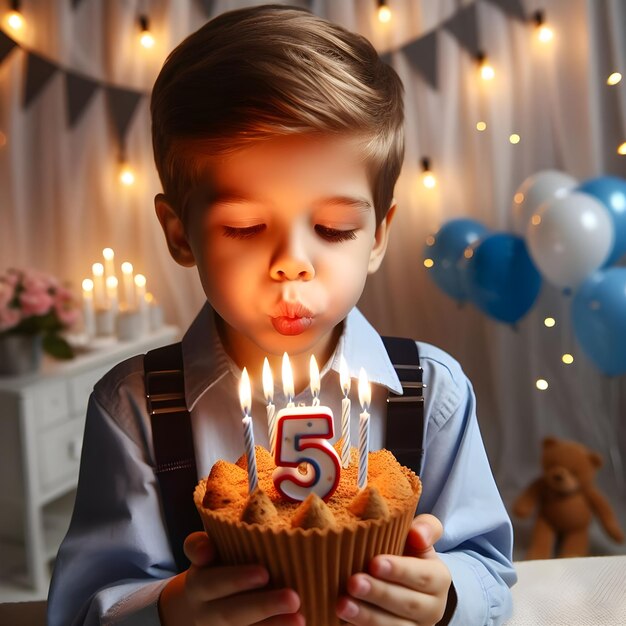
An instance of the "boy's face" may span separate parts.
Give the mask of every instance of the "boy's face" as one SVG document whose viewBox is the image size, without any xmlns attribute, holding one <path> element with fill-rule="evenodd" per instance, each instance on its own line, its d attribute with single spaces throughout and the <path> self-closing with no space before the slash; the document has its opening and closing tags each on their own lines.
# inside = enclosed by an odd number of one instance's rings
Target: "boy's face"
<svg viewBox="0 0 626 626">
<path fill-rule="evenodd" d="M 360 298 L 368 274 L 377 271 L 385 251 L 392 210 L 377 229 L 373 201 L 362 151 L 354 140 L 343 138 L 300 136 L 273 139 L 224 157 L 197 157 L 206 160 L 210 197 L 191 205 L 185 228 L 161 195 L 157 197 L 156 206 L 172 255 L 182 265 L 196 265 L 208 300 L 223 322 L 221 330 L 227 346 L 236 362 L 266 355 L 313 353 L 326 356 L 333 343 L 333 331 Z"/>
</svg>

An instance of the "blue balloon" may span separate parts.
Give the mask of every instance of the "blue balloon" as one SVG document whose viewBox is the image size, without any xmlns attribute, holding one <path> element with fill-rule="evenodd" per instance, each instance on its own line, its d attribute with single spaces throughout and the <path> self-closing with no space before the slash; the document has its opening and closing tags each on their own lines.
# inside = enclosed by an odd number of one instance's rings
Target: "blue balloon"
<svg viewBox="0 0 626 626">
<path fill-rule="evenodd" d="M 540 292 L 542 280 L 529 255 L 524 241 L 521 237 L 505 233 L 496 233 L 486 237 L 475 246 L 473 254 L 467 263 L 467 282 L 470 299 L 480 310 L 497 320 L 512 324 L 522 318 L 531 308 Z"/>
<path fill-rule="evenodd" d="M 573 299 L 571 310 L 574 332 L 584 351 L 600 370 L 611 376 L 626 373 L 626 268 L 614 267 L 593 273 L 580 287 Z"/>
<path fill-rule="evenodd" d="M 441 289 L 449 296 L 458 301 L 464 301 L 467 297 L 466 286 L 462 276 L 464 268 L 459 265 L 459 261 L 462 257 L 464 250 L 488 232 L 487 228 L 478 221 L 462 218 L 452 220 L 443 225 L 435 236 L 435 242 L 430 246 L 426 246 L 424 252 L 426 258 L 430 258 L 434 263 L 428 272 L 437 285 Z"/>
<path fill-rule="evenodd" d="M 626 251 L 626 179 L 609 176 L 603 176 L 583 182 L 575 191 L 583 192 L 593 196 L 597 199 L 607 208 L 614 225 L 614 242 L 613 247 L 603 267 L 612 266 Z"/>
</svg>

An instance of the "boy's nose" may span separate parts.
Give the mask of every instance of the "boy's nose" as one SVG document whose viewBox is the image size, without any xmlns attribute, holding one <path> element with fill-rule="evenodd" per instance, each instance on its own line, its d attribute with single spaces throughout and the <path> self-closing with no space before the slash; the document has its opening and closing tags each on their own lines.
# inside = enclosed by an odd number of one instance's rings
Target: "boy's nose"
<svg viewBox="0 0 626 626">
<path fill-rule="evenodd" d="M 294 241 L 290 241 L 280 250 L 277 253 L 272 261 L 270 268 L 270 275 L 272 279 L 277 281 L 296 280 L 308 281 L 313 279 L 315 275 L 315 271 L 312 263 L 302 247 Z"/>
</svg>

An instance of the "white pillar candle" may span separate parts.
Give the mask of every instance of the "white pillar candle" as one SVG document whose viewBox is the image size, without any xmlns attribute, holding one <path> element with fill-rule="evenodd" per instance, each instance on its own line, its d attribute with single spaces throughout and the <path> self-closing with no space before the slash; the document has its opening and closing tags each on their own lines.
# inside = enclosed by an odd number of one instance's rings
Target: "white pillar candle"
<svg viewBox="0 0 626 626">
<path fill-rule="evenodd" d="M 252 420 L 250 415 L 251 407 L 251 387 L 249 378 L 246 367 L 244 368 L 241 377 L 239 389 L 240 403 L 244 416 L 242 421 L 244 432 L 244 442 L 248 468 L 248 485 L 250 494 L 254 492 L 258 486 L 258 478 L 255 453 L 254 437 Z"/>
<path fill-rule="evenodd" d="M 104 267 L 102 263 L 94 263 L 92 266 L 92 270 L 94 289 L 94 302 L 95 308 L 100 309 L 105 307 L 106 298 L 104 278 Z"/>
<path fill-rule="evenodd" d="M 319 369 L 314 355 L 311 355 L 310 362 L 310 387 L 312 395 L 312 406 L 320 406 L 319 394 L 321 385 L 320 382 L 320 378 Z"/>
<path fill-rule="evenodd" d="M 146 292 L 146 279 L 144 275 L 140 274 L 136 274 L 134 278 L 135 290 L 135 296 L 137 303 L 138 307 L 143 311 L 146 307 L 146 302 L 145 298 Z"/>
<path fill-rule="evenodd" d="M 106 247 L 108 248 L 104 248 L 102 252 L 104 260 L 104 271 L 105 279 L 111 277 L 115 276 L 114 256 L 114 251 L 110 248 Z"/>
<path fill-rule="evenodd" d="M 365 371 L 362 367 L 359 374 L 359 400 L 363 410 L 360 415 L 359 426 L 359 457 L 358 480 L 358 489 L 364 489 L 367 485 L 368 458 L 369 448 L 369 421 L 370 417 L 368 411 L 371 399 L 371 393 L 370 386 Z"/>
<path fill-rule="evenodd" d="M 135 298 L 133 276 L 133 265 L 129 262 L 123 262 L 121 266 L 123 285 L 124 294 L 126 306 L 128 310 L 138 307 Z"/>
<path fill-rule="evenodd" d="M 350 426 L 351 402 L 349 396 L 351 384 L 347 363 L 342 353 L 340 360 L 340 382 L 344 397 L 342 400 L 342 422 L 341 420 L 342 429 L 341 433 L 342 437 L 342 451 L 341 460 L 343 468 L 348 468 L 350 461 L 350 445 L 351 447 Z"/>
<path fill-rule="evenodd" d="M 106 283 L 107 299 L 108 307 L 114 314 L 117 313 L 119 303 L 118 300 L 118 279 L 114 276 L 108 276 L 106 279 Z"/>
<path fill-rule="evenodd" d="M 95 333 L 95 320 L 94 297 L 94 281 L 87 278 L 82 281 L 83 321 L 84 333 L 87 338 L 91 338 Z"/>
<path fill-rule="evenodd" d="M 268 426 L 268 437 L 272 458 L 275 454 L 276 440 L 276 423 L 275 406 L 273 403 L 273 394 L 274 386 L 272 373 L 267 357 L 265 357 L 263 365 L 263 375 L 262 373 L 264 395 L 267 401 L 266 410 Z"/>
</svg>

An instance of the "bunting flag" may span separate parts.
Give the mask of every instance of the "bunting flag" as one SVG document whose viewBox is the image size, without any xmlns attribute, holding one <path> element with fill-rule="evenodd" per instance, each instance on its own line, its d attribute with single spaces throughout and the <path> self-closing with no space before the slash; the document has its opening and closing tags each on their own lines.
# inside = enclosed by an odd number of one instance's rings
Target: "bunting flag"
<svg viewBox="0 0 626 626">
<path fill-rule="evenodd" d="M 479 44 L 478 29 L 477 8 L 475 3 L 462 8 L 445 21 L 442 26 L 452 34 L 457 40 L 460 45 L 464 48 L 473 56 L 477 56 L 480 51 Z"/>
<path fill-rule="evenodd" d="M 142 97 L 142 93 L 117 87 L 110 86 L 106 86 L 105 89 L 110 112 L 121 146 L 124 147 L 126 133 L 131 120 Z"/>
<path fill-rule="evenodd" d="M 437 89 L 438 83 L 438 74 L 437 70 L 438 56 L 438 42 L 437 31 L 434 30 L 405 46 L 403 50 L 411 64 L 434 89 Z"/>
<path fill-rule="evenodd" d="M 26 78 L 23 103 L 24 108 L 28 108 L 31 102 L 36 98 L 53 75 L 60 69 L 54 64 L 40 56 L 28 51 L 26 63 Z"/>
<path fill-rule="evenodd" d="M 503 12 L 512 17 L 524 21 L 528 21 L 523 7 L 520 0 L 484 0 L 500 8 Z"/>
<path fill-rule="evenodd" d="M 18 44 L 14 41 L 2 31 L 0 29 L 0 64 L 11 50 Z"/>
<path fill-rule="evenodd" d="M 66 94 L 68 107 L 67 112 L 69 126 L 72 128 L 76 125 L 86 108 L 89 102 L 99 86 L 97 82 L 85 76 L 72 72 L 67 71 L 65 75 Z"/>
</svg>

